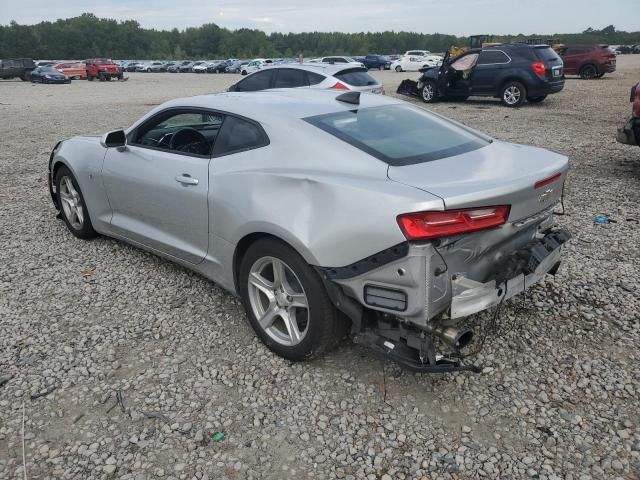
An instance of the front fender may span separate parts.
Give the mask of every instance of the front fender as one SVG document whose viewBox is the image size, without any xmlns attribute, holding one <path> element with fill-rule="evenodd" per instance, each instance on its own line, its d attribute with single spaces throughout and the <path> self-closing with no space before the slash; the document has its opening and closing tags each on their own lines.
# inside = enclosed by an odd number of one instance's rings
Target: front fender
<svg viewBox="0 0 640 480">
<path fill-rule="evenodd" d="M 65 165 L 70 170 L 77 182 L 81 191 L 94 228 L 98 231 L 103 230 L 102 225 L 110 223 L 111 217 L 111 210 L 103 184 L 101 175 L 103 163 L 107 150 L 101 146 L 99 137 L 74 137 L 71 139 L 60 142 L 51 154 L 50 163 L 49 188 L 55 205 L 56 204 L 54 178 L 56 171 L 61 165 Z"/>
</svg>

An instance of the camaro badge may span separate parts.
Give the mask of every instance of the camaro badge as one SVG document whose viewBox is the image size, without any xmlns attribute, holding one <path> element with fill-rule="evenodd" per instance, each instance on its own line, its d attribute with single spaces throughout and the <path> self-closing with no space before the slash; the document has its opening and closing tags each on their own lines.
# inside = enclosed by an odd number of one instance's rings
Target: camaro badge
<svg viewBox="0 0 640 480">
<path fill-rule="evenodd" d="M 549 198 L 553 191 L 553 189 L 547 189 L 541 194 L 539 198 L 539 202 L 542 203 L 546 202 L 548 198 Z"/>
</svg>

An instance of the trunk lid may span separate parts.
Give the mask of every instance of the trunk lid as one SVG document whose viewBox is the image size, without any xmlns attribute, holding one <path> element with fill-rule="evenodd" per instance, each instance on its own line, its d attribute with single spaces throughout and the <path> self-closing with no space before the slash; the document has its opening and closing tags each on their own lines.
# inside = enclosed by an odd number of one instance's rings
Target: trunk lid
<svg viewBox="0 0 640 480">
<path fill-rule="evenodd" d="M 456 156 L 405 166 L 388 166 L 388 179 L 426 191 L 443 199 L 446 209 L 502 205 L 510 205 L 509 223 L 526 219 L 548 208 L 560 200 L 569 162 L 565 156 L 543 149 L 527 146 L 506 143 L 494 140 L 491 144 L 479 149 Z M 560 176 L 544 186 L 534 187 L 537 182 L 550 178 L 559 172 Z"/>
</svg>

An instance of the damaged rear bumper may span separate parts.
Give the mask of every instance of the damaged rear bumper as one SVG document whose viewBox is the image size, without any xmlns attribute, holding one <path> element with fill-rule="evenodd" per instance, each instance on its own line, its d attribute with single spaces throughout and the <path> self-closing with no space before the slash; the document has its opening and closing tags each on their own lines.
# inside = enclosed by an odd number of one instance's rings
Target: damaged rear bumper
<svg viewBox="0 0 640 480">
<path fill-rule="evenodd" d="M 449 317 L 453 319 L 462 318 L 490 308 L 524 291 L 529 287 L 537 283 L 547 274 L 555 274 L 560 266 L 561 254 L 561 246 L 571 237 L 565 230 L 555 230 L 520 250 L 513 255 L 514 261 L 522 264 L 516 268 L 508 267 L 506 271 L 519 272 L 516 276 L 482 283 L 463 277 L 452 280 L 453 292 Z"/>
<path fill-rule="evenodd" d="M 492 266 L 494 272 L 488 281 L 476 281 L 458 270 L 455 264 L 447 263 L 447 253 L 443 256 L 432 243 L 409 244 L 403 258 L 390 258 L 381 266 L 348 278 L 329 278 L 333 283 L 339 285 L 343 293 L 364 308 L 390 315 L 421 330 L 428 330 L 436 319 L 459 319 L 483 311 L 523 291 L 541 280 L 547 273 L 554 274 L 560 265 L 561 246 L 571 237 L 566 231 L 556 229 L 538 233 L 509 254 L 502 255 L 499 267 Z"/>
</svg>

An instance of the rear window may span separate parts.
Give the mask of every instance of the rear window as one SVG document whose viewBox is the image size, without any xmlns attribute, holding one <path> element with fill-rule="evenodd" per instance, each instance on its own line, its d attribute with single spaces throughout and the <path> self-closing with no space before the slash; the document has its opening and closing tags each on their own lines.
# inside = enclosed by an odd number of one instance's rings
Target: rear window
<svg viewBox="0 0 640 480">
<path fill-rule="evenodd" d="M 378 83 L 368 72 L 366 68 L 357 68 L 353 69 L 343 70 L 333 76 L 350 85 L 358 87 L 364 86 L 377 85 Z"/>
<path fill-rule="evenodd" d="M 402 105 L 393 105 L 340 112 L 306 118 L 306 121 L 363 151 L 393 166 L 401 166 L 441 159 L 478 149 L 491 143 L 474 133 L 447 120 L 418 108 Z"/>
<path fill-rule="evenodd" d="M 543 61 L 550 61 L 559 60 L 559 57 L 555 51 L 550 47 L 544 47 L 540 48 L 535 48 L 535 51 L 538 58 Z"/>
</svg>

